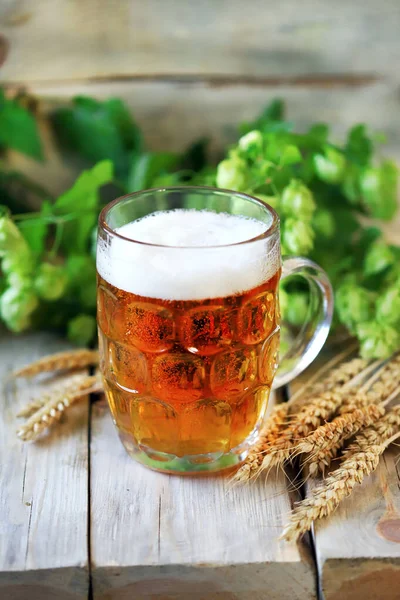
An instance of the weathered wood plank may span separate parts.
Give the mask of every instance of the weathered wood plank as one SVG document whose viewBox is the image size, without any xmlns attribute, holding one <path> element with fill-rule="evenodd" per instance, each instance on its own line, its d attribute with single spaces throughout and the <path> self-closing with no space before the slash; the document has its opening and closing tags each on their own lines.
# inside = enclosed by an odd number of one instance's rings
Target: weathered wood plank
<svg viewBox="0 0 400 600">
<path fill-rule="evenodd" d="M 44 116 L 58 104 L 68 102 L 73 95 L 84 94 L 100 98 L 118 96 L 125 100 L 143 130 L 148 147 L 153 150 L 181 150 L 191 142 L 202 136 L 208 136 L 211 140 L 211 153 L 216 157 L 220 150 L 237 138 L 237 127 L 240 122 L 252 120 L 269 101 L 278 96 L 286 100 L 288 117 L 301 130 L 314 121 L 325 121 L 331 125 L 339 139 L 348 128 L 358 122 L 366 122 L 372 129 L 384 132 L 388 139 L 388 145 L 383 148 L 386 155 L 396 154 L 400 158 L 400 130 L 392 125 L 397 122 L 400 106 L 400 99 L 397 86 L 385 82 L 369 85 L 361 88 L 343 87 L 330 87 L 256 86 L 237 85 L 213 86 L 201 83 L 157 82 L 116 82 L 111 85 L 107 83 L 63 85 L 29 85 L 30 91 L 43 99 L 41 111 Z M 45 185 L 55 193 L 64 191 L 78 169 L 68 165 L 65 157 L 60 155 L 47 125 L 43 123 L 47 162 L 40 164 L 15 153 L 10 154 L 10 164 L 16 168 L 20 168 Z"/>
<path fill-rule="evenodd" d="M 67 348 L 67 344 L 49 335 L 36 334 L 20 337 L 4 336 L 0 343 L 1 414 L 0 419 L 0 597 L 15 600 L 42 600 L 50 597 L 55 600 L 70 600 L 87 599 L 88 591 L 87 511 L 88 505 L 88 404 L 85 400 L 69 410 L 64 423 L 60 425 L 50 434 L 35 444 L 23 444 L 15 435 L 17 425 L 16 416 L 17 410 L 31 398 L 39 395 L 45 388 L 44 378 L 42 382 L 6 380 L 12 370 L 46 354 Z"/>
<path fill-rule="evenodd" d="M 14 81 L 63 80 L 81 78 L 101 78 L 113 76 L 189 74 L 275 77 L 328 74 L 398 74 L 400 43 L 398 33 L 400 21 L 400 6 L 397 0 L 364 0 L 333 2 L 329 0 L 303 0 L 300 11 L 298 1 L 258 0 L 204 0 L 199 3 L 182 0 L 120 0 L 114 3 L 107 0 L 87 0 L 80 2 L 65 0 L 9 0 L 0 7 L 0 26 L 10 45 L 10 52 L 2 73 L 5 80 Z"/>
<path fill-rule="evenodd" d="M 309 549 L 303 544 L 296 546 L 276 541 L 290 505 L 284 477 L 278 476 L 265 485 L 262 481 L 251 487 L 230 489 L 226 477 L 186 478 L 155 473 L 135 463 L 126 453 L 119 441 L 104 402 L 93 407 L 91 451 L 91 544 L 93 591 L 95 600 L 161 599 L 182 600 L 189 598 L 215 600 L 247 599 L 262 600 L 267 597 L 271 600 L 312 600 L 315 596 L 315 584 Z"/>
<path fill-rule="evenodd" d="M 399 596 L 400 582 L 400 490 L 399 451 L 393 448 L 385 452 L 376 472 L 366 479 L 361 486 L 357 486 L 351 496 L 341 503 L 336 511 L 328 518 L 315 523 L 313 535 L 318 571 L 319 584 L 326 600 L 397 600 Z M 290 385 L 292 393 L 320 367 L 324 359 L 320 358 L 303 374 Z M 306 494 L 320 482 L 311 480 L 306 484 Z M 331 347 L 324 351 L 325 358 L 334 354 L 334 348 Z"/>
<path fill-rule="evenodd" d="M 321 584 L 326 600 L 395 600 L 399 599 L 400 581 L 400 473 L 398 467 L 399 451 L 391 450 L 386 452 L 377 471 L 355 490 L 352 496 L 342 503 L 336 512 L 327 520 L 316 525 L 314 534 L 316 551 Z"/>
</svg>

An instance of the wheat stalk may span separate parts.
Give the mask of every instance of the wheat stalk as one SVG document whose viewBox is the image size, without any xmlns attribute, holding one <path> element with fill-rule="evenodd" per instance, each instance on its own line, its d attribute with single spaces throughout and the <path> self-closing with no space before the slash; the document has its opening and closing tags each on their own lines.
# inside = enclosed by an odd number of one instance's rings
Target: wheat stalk
<svg viewBox="0 0 400 600">
<path fill-rule="evenodd" d="M 357 436 L 353 444 L 352 442 L 344 451 L 343 454 L 344 459 L 348 458 L 352 455 L 362 450 L 366 451 L 372 445 L 380 445 L 400 430 L 400 405 L 396 405 L 388 411 L 384 416 L 371 426 L 362 430 Z"/>
<path fill-rule="evenodd" d="M 23 441 L 33 441 L 48 427 L 58 420 L 68 407 L 87 394 L 102 391 L 103 385 L 100 376 L 98 374 L 91 376 L 87 375 L 80 381 L 68 386 L 61 392 L 51 394 L 45 398 L 45 402 L 28 420 L 17 432 L 17 436 Z"/>
<path fill-rule="evenodd" d="M 325 364 L 302 386 L 291 396 L 291 399 L 296 400 L 307 392 L 311 393 L 315 395 L 328 391 L 334 387 L 345 384 L 368 366 L 368 361 L 357 357 L 343 363 L 343 359 L 346 356 L 354 350 L 354 345 L 333 358 Z M 337 366 L 338 363 L 342 363 L 338 367 Z M 324 376 L 327 371 L 328 375 Z"/>
<path fill-rule="evenodd" d="M 97 365 L 99 361 L 99 355 L 97 350 L 80 349 L 78 350 L 70 350 L 53 354 L 42 358 L 19 369 L 13 372 L 13 377 L 32 377 L 40 373 L 61 370 L 66 370 L 85 367 L 91 365 Z"/>
<path fill-rule="evenodd" d="M 400 431 L 398 430 L 391 437 L 380 443 L 372 445 L 365 449 L 359 446 L 357 451 L 346 458 L 338 469 L 324 481 L 324 485 L 314 489 L 310 497 L 300 502 L 291 514 L 289 521 L 280 538 L 288 541 L 295 540 L 310 529 L 315 520 L 328 516 L 336 509 L 342 500 L 351 494 L 356 484 L 361 484 L 364 478 L 377 469 L 380 457 L 386 448 L 400 436 Z M 357 446 L 357 437 L 354 445 Z"/>
<path fill-rule="evenodd" d="M 267 419 L 260 435 L 260 439 L 250 451 L 245 462 L 234 475 L 232 479 L 232 483 L 244 483 L 257 476 L 266 449 L 273 445 L 277 437 L 279 436 L 286 425 L 286 421 L 290 406 L 288 402 L 275 406 L 272 413 Z"/>
<path fill-rule="evenodd" d="M 42 396 L 34 399 L 30 401 L 17 413 L 17 417 L 22 418 L 22 417 L 27 418 L 44 406 L 56 394 L 61 395 L 78 388 L 83 382 L 84 386 L 89 374 L 85 372 L 81 372 L 68 377 L 68 379 L 62 381 L 61 385 L 58 381 L 48 392 Z"/>
<path fill-rule="evenodd" d="M 385 413 L 385 408 L 372 404 L 361 408 L 357 408 L 351 412 L 337 417 L 331 421 L 319 427 L 297 445 L 296 454 L 300 454 L 304 453 L 309 455 L 306 461 L 310 476 L 315 477 L 320 472 L 324 473 L 326 469 L 330 466 L 332 461 L 337 455 L 347 439 L 351 438 L 363 428 L 371 425 L 382 417 Z"/>
</svg>

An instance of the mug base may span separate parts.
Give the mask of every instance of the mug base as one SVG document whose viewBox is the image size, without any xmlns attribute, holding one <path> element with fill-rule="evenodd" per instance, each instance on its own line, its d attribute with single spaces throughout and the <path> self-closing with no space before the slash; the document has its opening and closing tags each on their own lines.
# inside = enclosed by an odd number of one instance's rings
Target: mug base
<svg viewBox="0 0 400 600">
<path fill-rule="evenodd" d="M 226 453 L 218 452 L 214 453 L 190 455 L 180 457 L 153 449 L 147 446 L 135 443 L 132 438 L 122 431 L 118 431 L 119 436 L 123 445 L 129 456 L 146 467 L 159 472 L 170 474 L 189 476 L 197 476 L 221 473 L 225 473 L 236 470 L 241 465 L 248 455 L 250 449 L 258 439 L 259 431 L 254 431 L 243 443 Z"/>
</svg>

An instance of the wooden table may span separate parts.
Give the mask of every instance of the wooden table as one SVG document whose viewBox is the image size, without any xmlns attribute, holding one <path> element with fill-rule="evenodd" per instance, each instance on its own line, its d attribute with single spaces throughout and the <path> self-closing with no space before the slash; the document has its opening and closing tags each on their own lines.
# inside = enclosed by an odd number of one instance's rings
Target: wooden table
<svg viewBox="0 0 400 600">
<path fill-rule="evenodd" d="M 293 502 L 301 493 L 290 492 L 283 474 L 273 474 L 266 484 L 262 479 L 252 486 L 231 488 L 226 477 L 184 478 L 154 473 L 133 462 L 126 454 L 118 439 L 104 400 L 90 406 L 88 399 L 72 408 L 64 422 L 37 444 L 22 444 L 15 436 L 17 410 L 32 396 L 40 394 L 46 386 L 46 377 L 39 382 L 6 379 L 11 370 L 47 353 L 66 348 L 66 344 L 49 335 L 30 335 L 22 337 L 7 337 L 0 342 L 0 376 L 2 383 L 0 434 L 0 598 L 15 600 L 137 599 L 168 600 L 200 599 L 209 600 L 311 600 L 318 597 L 318 585 L 323 588 L 326 600 L 369 599 L 398 600 L 400 587 L 400 480 L 393 453 L 388 453 L 379 469 L 332 518 L 317 527 L 311 540 L 307 535 L 298 545 L 279 542 L 277 538 Z"/>
</svg>

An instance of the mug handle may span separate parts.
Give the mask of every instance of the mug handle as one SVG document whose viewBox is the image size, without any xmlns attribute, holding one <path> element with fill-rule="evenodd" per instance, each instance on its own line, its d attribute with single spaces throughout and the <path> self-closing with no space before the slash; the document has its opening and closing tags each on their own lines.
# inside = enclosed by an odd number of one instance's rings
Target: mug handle
<svg viewBox="0 0 400 600">
<path fill-rule="evenodd" d="M 327 338 L 332 320 L 334 303 L 332 286 L 324 270 L 311 260 L 301 257 L 283 257 L 281 281 L 289 276 L 296 275 L 303 277 L 308 282 L 310 290 L 310 304 L 307 318 L 295 340 L 280 362 L 273 384 L 273 389 L 279 388 L 293 379 L 306 369 L 319 353 Z"/>
</svg>

